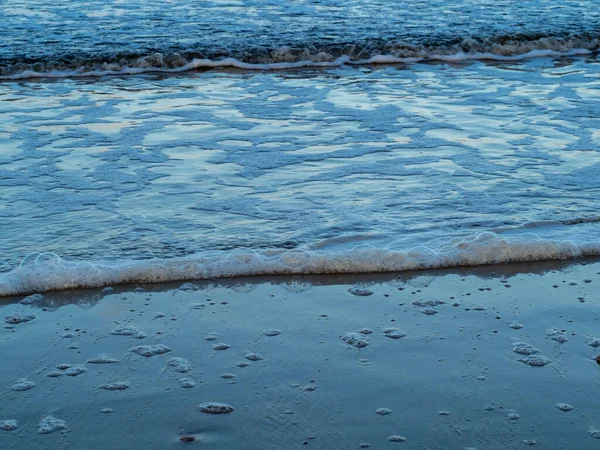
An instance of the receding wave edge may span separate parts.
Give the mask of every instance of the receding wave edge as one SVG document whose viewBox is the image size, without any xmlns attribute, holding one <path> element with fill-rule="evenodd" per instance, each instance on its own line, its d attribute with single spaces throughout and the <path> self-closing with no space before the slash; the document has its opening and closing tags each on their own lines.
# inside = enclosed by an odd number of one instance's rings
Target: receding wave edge
<svg viewBox="0 0 600 450">
<path fill-rule="evenodd" d="M 115 284 L 157 282 L 264 275 L 299 275 L 392 272 L 450 267 L 471 266 L 528 261 L 569 259 L 600 254 L 600 243 L 577 244 L 572 241 L 561 241 L 544 239 L 532 234 L 527 234 L 506 238 L 490 232 L 484 232 L 467 239 L 453 239 L 439 248 L 417 247 L 405 250 L 395 250 L 363 245 L 341 252 L 328 252 L 301 250 L 265 250 L 239 249 L 229 252 L 209 252 L 181 258 L 106 262 L 84 261 L 67 261 L 52 253 L 33 253 L 27 256 L 17 268 L 0 276 L 0 296 L 7 296 L 68 289 L 101 287 Z"/>
</svg>

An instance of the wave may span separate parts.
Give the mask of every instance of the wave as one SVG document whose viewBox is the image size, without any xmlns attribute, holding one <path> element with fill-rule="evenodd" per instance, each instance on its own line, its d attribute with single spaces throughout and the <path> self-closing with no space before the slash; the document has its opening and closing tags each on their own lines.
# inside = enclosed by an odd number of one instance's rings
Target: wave
<svg viewBox="0 0 600 450">
<path fill-rule="evenodd" d="M 325 252 L 301 250 L 266 250 L 240 249 L 230 252 L 212 252 L 181 258 L 107 262 L 81 261 L 67 261 L 52 253 L 34 253 L 27 256 L 17 268 L 0 276 L 0 296 L 7 296 L 77 288 L 94 288 L 123 283 L 140 283 L 266 275 L 302 275 L 392 272 L 466 266 L 473 266 L 514 262 L 569 259 L 600 254 L 600 242 L 580 244 L 574 242 L 543 239 L 533 234 L 524 234 L 506 239 L 492 232 L 484 232 L 465 239 L 453 239 L 435 249 L 423 246 L 404 250 L 396 250 L 363 245 L 341 252 Z"/>
<path fill-rule="evenodd" d="M 508 36 L 480 39 L 470 37 L 429 44 L 411 44 L 400 41 L 385 41 L 377 40 L 366 43 L 355 43 L 285 46 L 274 48 L 250 48 L 212 51 L 208 49 L 189 49 L 172 50 L 148 54 L 132 53 L 120 53 L 96 55 L 58 55 L 35 59 L 14 57 L 0 59 L 0 80 L 18 80 L 34 78 L 53 78 L 94 77 L 112 75 L 127 75 L 153 72 L 168 73 L 179 73 L 192 70 L 220 68 L 237 68 L 245 70 L 280 70 L 311 67 L 333 67 L 345 65 L 398 64 L 432 61 L 455 62 L 473 60 L 515 61 L 542 56 L 570 56 L 591 54 L 600 50 L 600 33 L 587 33 L 582 35 L 560 36 Z"/>
</svg>

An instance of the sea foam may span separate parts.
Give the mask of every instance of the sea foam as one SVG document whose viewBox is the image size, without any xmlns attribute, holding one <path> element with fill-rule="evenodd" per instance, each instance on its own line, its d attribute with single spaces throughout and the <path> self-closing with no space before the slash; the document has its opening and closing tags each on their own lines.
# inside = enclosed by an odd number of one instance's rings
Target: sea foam
<svg viewBox="0 0 600 450">
<path fill-rule="evenodd" d="M 188 257 L 164 259 L 109 261 L 67 261 L 52 253 L 34 253 L 25 258 L 19 267 L 0 276 L 0 296 L 5 296 L 66 289 L 99 287 L 124 283 L 157 282 L 264 275 L 321 274 L 388 272 L 463 266 L 472 266 L 523 261 L 550 260 L 561 260 L 600 254 L 600 243 L 578 244 L 574 242 L 543 239 L 533 234 L 524 234 L 512 237 L 503 237 L 491 232 L 483 232 L 468 238 L 454 239 L 434 249 L 424 246 L 401 250 L 362 245 L 340 252 L 270 249 L 266 250 L 238 249 L 230 252 L 218 251 L 199 253 Z"/>
<path fill-rule="evenodd" d="M 258 58 L 254 53 L 263 54 L 265 49 L 251 49 L 237 57 L 210 58 L 186 57 L 176 52 L 171 54 L 155 53 L 144 56 L 118 57 L 108 57 L 104 60 L 95 58 L 82 65 L 81 58 L 69 63 L 38 62 L 29 64 L 20 63 L 13 68 L 0 66 L 0 80 L 19 80 L 35 78 L 69 78 L 134 75 L 153 72 L 175 74 L 193 70 L 234 68 L 243 70 L 272 71 L 306 68 L 321 68 L 385 64 L 407 64 L 430 61 L 453 62 L 481 60 L 508 61 L 517 61 L 540 57 L 552 57 L 588 55 L 600 50 L 600 39 L 594 35 L 588 38 L 574 37 L 561 38 L 555 37 L 548 37 L 530 40 L 515 39 L 504 42 L 464 40 L 458 44 L 434 46 L 410 45 L 402 43 L 387 43 L 383 48 L 357 52 L 354 46 L 342 48 L 328 48 L 316 53 L 301 48 L 279 47 Z"/>
</svg>

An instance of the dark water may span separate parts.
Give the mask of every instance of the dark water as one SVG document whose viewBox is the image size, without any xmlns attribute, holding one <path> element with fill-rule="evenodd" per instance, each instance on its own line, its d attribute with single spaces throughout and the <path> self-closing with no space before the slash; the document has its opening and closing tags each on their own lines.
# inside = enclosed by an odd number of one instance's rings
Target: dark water
<svg viewBox="0 0 600 450">
<path fill-rule="evenodd" d="M 174 68 L 183 66 L 194 58 L 217 60 L 227 57 L 250 63 L 313 61 L 330 61 L 344 55 L 353 60 L 363 60 L 380 54 L 408 58 L 445 54 L 487 52 L 504 55 L 520 54 L 532 50 L 568 51 L 574 48 L 597 49 L 600 32 L 600 11 L 597 2 L 589 0 L 556 2 L 552 0 L 519 1 L 431 0 L 417 2 L 396 0 L 340 1 L 199 1 L 189 0 L 166 2 L 162 0 L 137 1 L 77 1 L 51 2 L 47 0 L 20 1 L 8 0 L 0 5 L 3 25 L 0 29 L 0 74 L 5 76 L 28 70 L 47 72 L 52 70 L 145 68 L 149 67 Z"/>
</svg>

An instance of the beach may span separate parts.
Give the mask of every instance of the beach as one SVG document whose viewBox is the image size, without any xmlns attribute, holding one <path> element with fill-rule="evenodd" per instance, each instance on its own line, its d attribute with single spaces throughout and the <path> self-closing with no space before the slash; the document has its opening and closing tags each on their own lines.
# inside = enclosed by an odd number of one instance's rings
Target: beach
<svg viewBox="0 0 600 450">
<path fill-rule="evenodd" d="M 581 450 L 600 448 L 600 408 L 594 392 L 600 376 L 600 337 L 596 286 L 600 281 L 600 12 L 596 0 L 420 0 L 295 0 L 287 3 L 268 0 L 94 0 L 79 2 L 5 0 L 0 7 L 0 93 L 0 449 L 198 449 L 231 450 L 346 449 L 507 450 L 527 448 Z"/>
<path fill-rule="evenodd" d="M 0 337 L 1 421 L 15 421 L 16 430 L 0 432 L 1 448 L 155 448 L 274 449 L 312 448 L 325 449 L 381 448 L 440 449 L 577 449 L 596 448 L 600 434 L 600 411 L 593 391 L 599 377 L 598 302 L 596 294 L 600 262 L 588 259 L 571 262 L 544 262 L 392 274 L 251 278 L 193 281 L 185 283 L 123 285 L 110 288 L 54 292 L 35 297 L 9 297 L 2 300 L 0 315 L 6 319 Z M 230 405 L 232 411 L 211 409 L 206 403 Z M 17 317 L 31 317 L 27 322 L 15 323 Z"/>
</svg>

